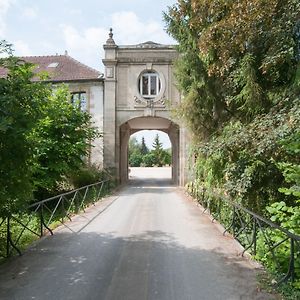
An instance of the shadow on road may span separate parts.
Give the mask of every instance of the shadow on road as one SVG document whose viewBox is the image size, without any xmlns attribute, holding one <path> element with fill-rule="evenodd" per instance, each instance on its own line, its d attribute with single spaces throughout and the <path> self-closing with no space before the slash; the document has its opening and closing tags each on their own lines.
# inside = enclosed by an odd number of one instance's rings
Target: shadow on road
<svg viewBox="0 0 300 300">
<path fill-rule="evenodd" d="M 129 185 L 137 187 L 156 187 L 164 188 L 171 187 L 175 187 L 175 185 L 173 184 L 171 179 L 154 179 L 148 178 L 150 179 L 131 178 L 129 181 Z"/>
<path fill-rule="evenodd" d="M 210 220 L 203 217 L 194 205 L 189 205 L 178 196 L 176 189 L 171 183 L 171 168 L 138 168 L 130 173 L 131 178 L 129 186 L 123 188 L 118 193 L 97 206 L 88 208 L 85 213 L 74 218 L 72 222 L 68 222 L 56 230 L 54 235 L 41 240 L 26 251 L 22 257 L 15 257 L 0 266 L 0 300 L 25 300 L 29 299 L 44 300 L 60 299 L 67 300 L 91 300 L 95 299 L 114 300 L 232 300 L 276 299 L 271 295 L 257 290 L 256 276 L 258 272 L 248 261 L 238 255 L 238 250 L 232 244 L 229 237 L 224 236 L 214 228 Z"/>
<path fill-rule="evenodd" d="M 114 233 L 106 234 L 100 234 L 85 232 L 75 234 L 63 232 L 46 239 L 25 253 L 24 257 L 19 257 L 1 266 L 0 273 L 0 300 L 19 299 L 25 300 L 30 299 L 70 299 L 75 300 L 92 299 L 134 299 L 138 300 L 149 299 L 215 299 L 273 299 L 269 294 L 265 295 L 257 291 L 253 280 L 257 271 L 244 267 L 242 258 L 228 258 L 218 249 L 210 251 L 188 248 L 181 245 L 169 234 L 161 231 L 148 231 L 142 234 L 125 237 L 116 237 Z"/>
</svg>

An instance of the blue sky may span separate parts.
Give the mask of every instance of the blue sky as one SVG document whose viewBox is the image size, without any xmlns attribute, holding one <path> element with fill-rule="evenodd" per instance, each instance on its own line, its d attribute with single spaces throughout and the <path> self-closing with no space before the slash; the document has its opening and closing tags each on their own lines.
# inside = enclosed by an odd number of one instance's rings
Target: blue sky
<svg viewBox="0 0 300 300">
<path fill-rule="evenodd" d="M 102 60 L 103 56 L 103 46 L 108 36 L 110 26 L 114 31 L 114 38 L 117 44 L 135 44 L 151 40 L 163 44 L 173 44 L 174 42 L 167 34 L 164 29 L 165 25 L 163 21 L 162 12 L 167 10 L 167 7 L 175 3 L 175 0 L 162 0 L 158 1 L 148 0 L 69 0 L 0 0 L 0 39 L 4 39 L 13 44 L 16 56 L 63 54 L 66 49 L 69 55 L 80 61 L 103 72 Z M 145 134 L 147 145 L 152 144 L 152 138 L 155 132 Z M 165 147 L 169 146 L 167 137 L 161 135 Z"/>
<path fill-rule="evenodd" d="M 15 55 L 52 55 L 58 53 L 62 55 L 66 49 L 70 55 L 82 62 L 99 70 L 103 70 L 101 59 L 103 55 L 103 46 L 108 36 L 108 31 L 111 26 L 114 30 L 114 38 L 117 44 L 134 44 L 152 40 L 159 43 L 175 43 L 164 31 L 165 24 L 162 19 L 162 11 L 166 10 L 168 6 L 173 4 L 176 0 L 163 0 L 159 1 L 143 0 L 88 0 L 84 1 L 80 0 L 0 0 L 0 37 L 15 45 Z"/>
</svg>

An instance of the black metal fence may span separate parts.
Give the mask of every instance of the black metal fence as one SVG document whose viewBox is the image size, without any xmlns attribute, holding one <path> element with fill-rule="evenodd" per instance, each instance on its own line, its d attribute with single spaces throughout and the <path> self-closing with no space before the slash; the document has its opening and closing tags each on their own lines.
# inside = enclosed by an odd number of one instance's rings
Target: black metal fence
<svg viewBox="0 0 300 300">
<path fill-rule="evenodd" d="M 213 217 L 212 221 L 217 220 L 225 227 L 224 233 L 229 232 L 244 248 L 242 255 L 244 255 L 246 251 L 264 264 L 267 268 L 280 276 L 277 282 L 279 284 L 284 282 L 298 280 L 300 279 L 300 236 L 293 233 L 283 228 L 271 221 L 234 202 L 228 197 L 215 192 L 209 191 L 198 186 L 191 186 L 189 190 L 192 196 L 205 208 L 203 213 L 207 212 Z"/>
<path fill-rule="evenodd" d="M 84 210 L 85 207 L 90 203 L 95 204 L 102 196 L 108 192 L 109 188 L 109 183 L 108 179 L 103 181 L 92 184 L 52 197 L 35 203 L 29 206 L 26 210 L 8 217 L 0 219 L 0 257 L 6 258 L 17 252 L 20 256 L 23 247 L 29 244 L 34 240 L 41 237 L 47 233 L 53 235 L 52 228 L 60 223 L 63 224 L 66 219 L 71 220 L 72 215 Z"/>
</svg>

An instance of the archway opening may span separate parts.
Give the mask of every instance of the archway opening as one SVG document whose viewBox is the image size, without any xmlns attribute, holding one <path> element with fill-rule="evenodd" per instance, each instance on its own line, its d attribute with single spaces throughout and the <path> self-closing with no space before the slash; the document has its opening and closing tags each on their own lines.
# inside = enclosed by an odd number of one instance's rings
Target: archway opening
<svg viewBox="0 0 300 300">
<path fill-rule="evenodd" d="M 153 180 L 166 183 L 172 181 L 172 145 L 168 134 L 160 130 L 140 130 L 130 136 L 128 147 L 128 178 L 132 181 L 153 182 Z"/>
<path fill-rule="evenodd" d="M 179 137 L 179 127 L 169 119 L 158 117 L 137 117 L 127 121 L 120 126 L 120 134 L 119 171 L 121 182 L 126 182 L 134 175 L 130 172 L 132 167 L 140 167 L 147 168 L 155 167 L 159 168 L 166 167 L 171 175 L 167 177 L 172 181 L 173 184 L 179 184 Z M 129 152 L 130 137 L 134 135 L 136 146 L 141 146 L 142 140 L 141 140 L 144 133 L 146 133 L 144 137 L 146 146 L 151 154 L 143 159 L 137 157 L 138 162 L 134 162 L 134 159 Z M 160 161 L 155 157 L 155 153 L 151 152 L 155 147 L 152 146 L 156 143 L 161 143 L 162 153 L 166 157 Z M 158 141 L 154 141 L 158 132 L 159 130 Z M 154 140 L 151 142 L 151 136 L 154 136 Z M 150 141 L 146 141 L 146 135 L 148 140 L 150 139 Z M 166 153 L 170 153 L 169 157 Z"/>
</svg>

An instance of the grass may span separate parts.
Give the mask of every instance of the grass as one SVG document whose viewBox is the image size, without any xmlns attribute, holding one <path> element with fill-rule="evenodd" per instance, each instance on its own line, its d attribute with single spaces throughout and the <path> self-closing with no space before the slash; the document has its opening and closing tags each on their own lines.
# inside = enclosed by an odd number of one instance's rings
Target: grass
<svg viewBox="0 0 300 300">
<path fill-rule="evenodd" d="M 280 296 L 282 300 L 299 300 L 300 298 L 300 292 L 299 288 L 295 287 L 291 282 L 280 284 L 282 285 L 276 285 L 278 279 L 278 275 L 270 273 L 266 271 L 267 272 L 260 273 L 257 278 L 259 283 L 260 288 L 271 294 L 276 294 Z"/>
<path fill-rule="evenodd" d="M 20 214 L 14 215 L 10 222 L 11 234 L 12 239 L 17 246 L 21 251 L 25 250 L 32 243 L 40 238 L 38 235 L 40 234 L 40 216 L 34 213 L 24 213 Z M 97 193 L 97 189 L 91 188 L 87 193 L 85 201 L 80 210 L 79 208 L 82 198 L 76 199 L 71 206 L 71 202 L 70 204 L 73 195 L 69 195 L 69 200 L 67 197 L 65 200 L 65 211 L 69 210 L 69 215 L 72 216 L 83 210 L 87 207 L 92 203 L 100 200 L 96 199 Z M 0 262 L 5 261 L 6 253 L 6 246 L 7 242 L 6 235 L 6 228 L 7 222 L 4 222 L 0 228 Z M 62 224 L 61 220 L 63 217 L 65 221 L 67 218 L 60 204 L 48 227 L 53 230 Z M 44 219 L 47 225 L 49 221 L 51 213 L 44 208 Z M 104 196 L 109 194 L 111 190 L 110 184 L 107 188 L 103 188 L 100 199 Z M 48 206 L 50 210 L 53 210 L 58 202 L 53 201 L 53 203 L 49 203 Z M 11 256 L 17 254 L 16 250 L 11 248 Z M 14 219 L 15 218 L 28 227 L 28 230 Z M 48 229 L 44 228 L 45 235 Z M 33 232 L 29 231 L 32 230 Z M 32 233 L 35 232 L 36 234 Z"/>
</svg>

